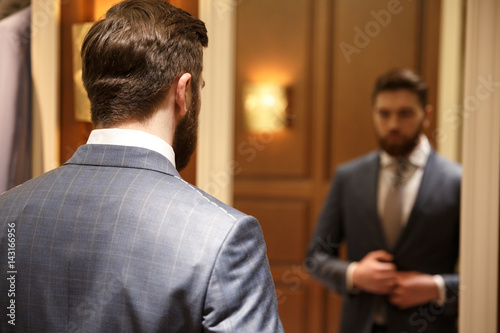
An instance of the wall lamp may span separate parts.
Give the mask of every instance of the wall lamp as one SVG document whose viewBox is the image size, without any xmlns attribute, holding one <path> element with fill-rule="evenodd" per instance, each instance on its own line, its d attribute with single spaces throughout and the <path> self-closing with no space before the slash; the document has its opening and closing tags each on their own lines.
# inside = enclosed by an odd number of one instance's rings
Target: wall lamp
<svg viewBox="0 0 500 333">
<path fill-rule="evenodd" d="M 288 92 L 286 87 L 277 84 L 269 83 L 248 83 L 243 86 L 243 105 L 245 121 L 247 128 L 250 132 L 273 132 L 280 131 L 286 128 L 288 124 L 287 108 L 288 106 Z"/>
</svg>

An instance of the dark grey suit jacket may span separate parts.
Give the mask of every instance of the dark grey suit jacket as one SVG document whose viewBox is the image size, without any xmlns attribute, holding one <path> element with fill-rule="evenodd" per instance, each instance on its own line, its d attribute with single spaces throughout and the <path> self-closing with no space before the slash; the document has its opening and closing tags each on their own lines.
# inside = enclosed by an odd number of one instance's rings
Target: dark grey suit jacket
<svg viewBox="0 0 500 333">
<path fill-rule="evenodd" d="M 0 196 L 1 258 L 0 306 L 3 310 L 0 328 L 1 332 L 228 332 L 283 332 L 277 312 L 276 296 L 266 254 L 266 249 L 261 229 L 256 219 L 229 207 L 182 180 L 170 162 L 159 153 L 141 148 L 107 145 L 83 145 L 65 165 L 30 181 Z M 15 228 L 15 266 L 7 267 L 8 232 Z M 8 323 L 7 308 L 11 301 L 15 300 L 15 326 Z M 6 272 L 15 270 L 15 297 L 7 297 L 11 283 Z"/>
<path fill-rule="evenodd" d="M 393 250 L 388 249 L 377 209 L 377 199 L 378 177 L 380 165 L 379 152 L 372 153 L 339 167 L 334 178 L 333 183 L 308 251 L 306 262 L 310 272 L 327 286 L 344 296 L 341 326 L 341 333 L 369 333 L 373 324 L 373 315 L 379 296 L 364 292 L 357 294 L 347 293 L 345 277 L 347 267 L 351 261 L 359 261 L 369 252 L 382 249 L 393 253 L 398 270 L 407 271 L 416 271 L 443 276 L 447 290 L 447 301 L 444 307 L 439 307 L 432 303 L 406 310 L 400 310 L 388 303 L 388 318 L 389 332 L 448 333 L 456 332 L 456 318 L 458 310 L 458 291 L 459 277 L 454 272 L 458 260 L 461 170 L 460 166 L 441 157 L 432 150 L 425 167 L 421 185 L 413 208 L 406 226 L 403 230 Z M 347 244 L 348 260 L 339 259 L 339 246 L 344 239 Z"/>
</svg>

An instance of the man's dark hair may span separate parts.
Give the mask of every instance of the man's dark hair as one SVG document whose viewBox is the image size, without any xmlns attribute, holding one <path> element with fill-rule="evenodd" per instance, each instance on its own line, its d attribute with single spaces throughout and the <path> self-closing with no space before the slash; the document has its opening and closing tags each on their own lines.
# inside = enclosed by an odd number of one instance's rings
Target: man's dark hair
<svg viewBox="0 0 500 333">
<path fill-rule="evenodd" d="M 409 90 L 417 94 L 420 103 L 425 110 L 427 103 L 427 85 L 419 75 L 409 69 L 393 69 L 378 77 L 375 84 L 372 94 L 372 104 L 374 103 L 378 94 L 383 91 L 393 91 L 403 89 Z"/>
<path fill-rule="evenodd" d="M 126 0 L 115 5 L 106 13 L 105 18 L 95 23 L 85 38 L 82 47 L 82 77 L 91 105 L 92 120 L 95 126 L 108 127 L 133 120 L 144 121 L 150 117 L 167 94 L 170 87 L 177 78 L 184 73 L 192 74 L 191 86 L 195 95 L 203 65 L 203 49 L 208 43 L 207 31 L 203 22 L 184 11 L 175 7 L 164 0 Z"/>
</svg>

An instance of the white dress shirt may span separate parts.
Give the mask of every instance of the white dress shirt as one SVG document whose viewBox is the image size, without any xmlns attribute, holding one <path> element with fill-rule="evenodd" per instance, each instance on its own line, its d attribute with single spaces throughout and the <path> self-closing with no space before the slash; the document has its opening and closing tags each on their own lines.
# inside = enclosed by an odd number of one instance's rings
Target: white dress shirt
<svg viewBox="0 0 500 333">
<path fill-rule="evenodd" d="M 173 148 L 164 140 L 152 134 L 138 130 L 122 129 L 112 128 L 110 129 L 101 129 L 93 130 L 90 135 L 87 144 L 101 144 L 116 145 L 137 147 L 149 149 L 158 152 L 167 158 L 173 165 L 175 168 L 175 154 Z"/>
</svg>

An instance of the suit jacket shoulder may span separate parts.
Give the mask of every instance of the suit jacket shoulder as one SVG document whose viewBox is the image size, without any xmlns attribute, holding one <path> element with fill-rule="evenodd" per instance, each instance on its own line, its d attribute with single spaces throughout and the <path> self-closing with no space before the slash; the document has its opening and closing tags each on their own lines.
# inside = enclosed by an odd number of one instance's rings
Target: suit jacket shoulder
<svg viewBox="0 0 500 333">
<path fill-rule="evenodd" d="M 432 172 L 441 172 L 443 176 L 452 178 L 456 180 L 460 180 L 462 175 L 462 166 L 456 162 L 448 159 L 434 151 L 432 151 L 428 161 L 433 168 Z"/>
<path fill-rule="evenodd" d="M 228 206 L 181 179 L 172 164 L 160 154 L 143 148 L 102 145 L 85 145 L 63 166 L 30 181 L 0 196 L 0 237 L 4 240 L 7 223 L 16 222 L 16 265 L 20 272 L 16 294 L 17 317 L 16 328 L 26 332 L 66 331 L 112 332 L 281 332 L 282 328 L 277 312 L 277 302 L 261 229 L 256 219 Z M 47 308 L 52 308 L 50 317 L 45 315 Z M 7 257 L 4 246 L 0 254 Z M 8 281 L 0 283 L 3 290 Z M 0 299 L 0 306 L 8 305 Z M 0 269 L 7 271 L 1 262 Z"/>
<path fill-rule="evenodd" d="M 355 173 L 366 169 L 367 168 L 372 168 L 378 165 L 379 161 L 379 151 L 374 151 L 364 155 L 356 158 L 339 165 L 336 172 L 343 174 Z"/>
</svg>

